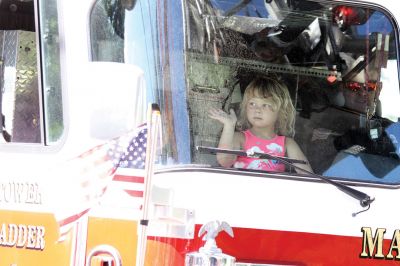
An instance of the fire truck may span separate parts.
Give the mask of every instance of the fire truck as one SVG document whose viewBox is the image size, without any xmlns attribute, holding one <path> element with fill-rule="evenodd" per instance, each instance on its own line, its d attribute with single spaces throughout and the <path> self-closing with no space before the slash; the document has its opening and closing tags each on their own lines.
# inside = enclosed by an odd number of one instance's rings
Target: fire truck
<svg viewBox="0 0 400 266">
<path fill-rule="evenodd" d="M 0 0 L 0 266 L 45 265 L 226 265 L 249 266 L 290 265 L 398 265 L 400 258 L 400 214 L 396 206 L 400 198 L 400 171 L 399 10 L 395 1 L 383 0 L 154 0 Z M 257 77 L 279 80 L 287 86 L 295 111 L 295 139 L 313 171 L 295 171 L 299 164 L 289 158 L 240 150 L 217 148 L 223 125 L 209 116 L 210 109 L 239 113 L 246 86 Z M 268 162 L 276 160 L 284 164 L 286 170 L 278 172 L 220 166 L 215 154 L 231 154 Z M 111 161 L 109 144 L 133 132 L 135 142 L 127 142 L 133 151 L 123 152 L 130 167 L 121 164 L 121 152 L 115 165 Z"/>
</svg>

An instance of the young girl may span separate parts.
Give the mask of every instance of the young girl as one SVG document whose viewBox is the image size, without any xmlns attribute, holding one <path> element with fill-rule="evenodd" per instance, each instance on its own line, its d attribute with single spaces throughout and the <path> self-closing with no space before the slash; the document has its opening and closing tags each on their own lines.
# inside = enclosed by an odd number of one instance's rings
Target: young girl
<svg viewBox="0 0 400 266">
<path fill-rule="evenodd" d="M 250 83 L 246 89 L 244 95 L 240 108 L 240 114 L 238 124 L 245 131 L 235 132 L 237 118 L 232 108 L 229 114 L 221 110 L 211 109 L 209 113 L 210 118 L 217 120 L 223 124 L 223 129 L 218 148 L 225 149 L 238 149 L 242 150 L 267 153 L 276 156 L 285 157 L 306 161 L 308 164 L 295 164 L 308 172 L 312 170 L 305 156 L 298 145 L 291 136 L 294 134 L 294 121 L 295 111 L 287 88 L 284 84 L 272 79 L 257 78 Z M 224 167 L 230 167 L 271 171 L 276 171 L 281 172 L 285 170 L 285 165 L 275 160 L 262 159 L 243 157 L 229 154 L 217 153 L 217 160 L 220 165 Z M 301 169 L 295 169 L 301 173 Z"/>
</svg>

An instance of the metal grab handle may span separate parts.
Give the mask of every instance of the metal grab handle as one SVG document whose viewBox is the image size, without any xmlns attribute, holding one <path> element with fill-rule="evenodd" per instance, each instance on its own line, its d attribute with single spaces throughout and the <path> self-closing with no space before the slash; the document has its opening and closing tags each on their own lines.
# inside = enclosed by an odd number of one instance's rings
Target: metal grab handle
<svg viewBox="0 0 400 266">
<path fill-rule="evenodd" d="M 117 249 L 109 245 L 104 245 L 99 245 L 93 248 L 87 256 L 85 265 L 87 266 L 91 266 L 91 259 L 95 256 L 96 256 L 100 254 L 107 254 L 111 256 L 115 263 L 115 265 L 113 266 L 122 266 L 121 258 L 120 254 Z"/>
</svg>

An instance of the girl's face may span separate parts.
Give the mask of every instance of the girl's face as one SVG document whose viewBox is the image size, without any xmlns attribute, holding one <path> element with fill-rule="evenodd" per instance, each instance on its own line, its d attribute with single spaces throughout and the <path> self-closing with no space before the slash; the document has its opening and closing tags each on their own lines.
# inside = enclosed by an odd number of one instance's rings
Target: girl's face
<svg viewBox="0 0 400 266">
<path fill-rule="evenodd" d="M 277 104 L 273 101 L 272 97 L 264 98 L 255 96 L 251 97 L 247 103 L 246 108 L 247 119 L 253 127 L 261 128 L 274 126 L 276 121 L 278 118 L 278 109 Z"/>
</svg>

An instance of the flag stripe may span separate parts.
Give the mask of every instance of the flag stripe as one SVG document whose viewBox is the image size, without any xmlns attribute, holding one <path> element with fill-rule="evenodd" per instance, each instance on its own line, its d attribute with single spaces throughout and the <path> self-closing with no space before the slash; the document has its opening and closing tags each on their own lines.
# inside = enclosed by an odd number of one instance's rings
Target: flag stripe
<svg viewBox="0 0 400 266">
<path fill-rule="evenodd" d="M 126 190 L 124 191 L 130 195 L 130 196 L 135 197 L 143 197 L 144 192 L 142 191 L 144 190 L 139 191 L 131 190 Z"/>
<path fill-rule="evenodd" d="M 81 212 L 77 214 L 75 214 L 69 217 L 58 222 L 60 226 L 66 225 L 73 222 L 77 220 L 88 212 L 91 209 L 86 209 Z"/>
<path fill-rule="evenodd" d="M 132 176 L 116 174 L 113 180 L 119 182 L 117 181 L 124 182 L 140 183 L 144 183 L 144 176 Z"/>
</svg>

